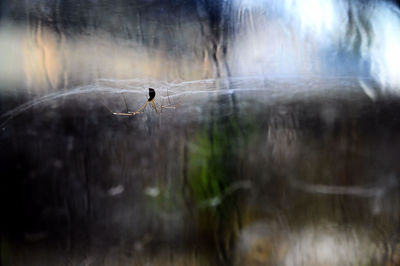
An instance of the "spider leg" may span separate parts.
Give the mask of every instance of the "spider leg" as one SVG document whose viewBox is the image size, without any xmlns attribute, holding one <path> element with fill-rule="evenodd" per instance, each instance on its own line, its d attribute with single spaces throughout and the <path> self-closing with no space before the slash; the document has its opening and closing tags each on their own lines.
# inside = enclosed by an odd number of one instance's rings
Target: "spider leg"
<svg viewBox="0 0 400 266">
<path fill-rule="evenodd" d="M 162 104 L 161 106 L 158 102 L 154 101 L 155 104 L 159 106 L 160 110 L 160 113 L 162 113 Z"/>
<path fill-rule="evenodd" d="M 143 112 L 139 112 L 142 110 L 147 106 L 148 102 L 146 102 L 146 103 L 139 108 L 139 109 L 134 112 L 128 112 L 130 111 L 124 112 L 114 112 L 109 108 L 105 105 L 105 106 L 113 115 L 126 116 L 133 116 L 141 113 Z"/>
<path fill-rule="evenodd" d="M 165 108 L 172 109 L 176 109 L 176 106 L 177 108 L 180 104 L 182 100 L 178 102 L 179 103 L 173 106 L 170 106 L 173 104 L 171 103 L 165 105 L 162 105 L 158 103 L 161 109 Z"/>
<path fill-rule="evenodd" d="M 114 113 L 105 103 L 103 99 L 102 103 L 105 108 L 111 113 L 113 114 Z"/>
<path fill-rule="evenodd" d="M 126 116 L 133 116 L 137 114 L 133 112 L 129 112 L 123 113 L 125 112 L 112 112 L 113 115 Z"/>
<path fill-rule="evenodd" d="M 169 105 L 171 105 L 171 101 L 170 100 L 168 91 L 168 87 L 167 86 L 167 91 L 168 101 Z"/>
<path fill-rule="evenodd" d="M 132 113 L 136 114 L 141 113 L 143 112 L 139 112 L 142 110 L 146 107 L 149 102 L 147 100 L 144 105 L 143 105 L 138 109 L 134 112 Z"/>
<path fill-rule="evenodd" d="M 159 103 L 159 105 L 161 109 L 164 108 L 174 109 L 177 107 L 175 106 L 169 106 L 172 104 L 164 105 L 160 105 Z"/>
<path fill-rule="evenodd" d="M 160 110 L 160 113 L 162 113 L 164 106 L 159 103 L 156 101 L 154 101 L 155 104 L 159 106 Z"/>
<path fill-rule="evenodd" d="M 159 105 L 163 108 L 176 109 L 176 106 L 163 105 Z"/>
<path fill-rule="evenodd" d="M 152 106 L 156 112 L 157 114 L 158 112 L 158 111 L 154 100 L 151 101 Z"/>
<path fill-rule="evenodd" d="M 175 109 L 180 105 L 183 100 L 184 96 L 182 97 L 181 98 L 178 103 L 173 106 L 171 106 L 172 104 L 170 103 L 166 105 L 163 105 L 162 108 L 166 108 Z"/>
<path fill-rule="evenodd" d="M 169 104 L 163 105 L 158 102 L 154 100 L 154 102 L 159 106 L 161 113 L 162 111 L 162 109 L 167 108 L 171 109 L 175 109 L 177 107 L 175 106 L 171 106 L 172 104 L 171 102 L 167 103 Z M 168 99 L 169 101 L 169 96 Z"/>
<path fill-rule="evenodd" d="M 126 109 L 126 113 L 129 113 L 129 109 L 127 104 L 125 96 L 123 96 L 124 101 Z"/>
</svg>

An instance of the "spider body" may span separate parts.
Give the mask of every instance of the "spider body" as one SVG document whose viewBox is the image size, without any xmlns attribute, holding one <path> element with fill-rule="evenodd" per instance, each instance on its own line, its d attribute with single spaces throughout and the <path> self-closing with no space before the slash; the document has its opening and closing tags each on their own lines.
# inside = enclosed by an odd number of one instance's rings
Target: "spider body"
<svg viewBox="0 0 400 266">
<path fill-rule="evenodd" d="M 149 95 L 148 102 L 150 102 L 154 99 L 156 94 L 154 89 L 153 88 L 149 88 Z"/>
</svg>

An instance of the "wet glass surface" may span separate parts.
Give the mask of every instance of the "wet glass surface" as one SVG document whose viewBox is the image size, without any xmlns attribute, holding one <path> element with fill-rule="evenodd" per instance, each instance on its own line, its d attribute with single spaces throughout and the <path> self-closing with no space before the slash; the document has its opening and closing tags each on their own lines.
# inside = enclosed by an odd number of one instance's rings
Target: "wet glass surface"
<svg viewBox="0 0 400 266">
<path fill-rule="evenodd" d="M 164 1 L 49 0 L 45 1 L 3 1 L 0 5 L 0 112 L 1 229 L 0 265 L 250 265 L 400 265 L 400 192 L 399 188 L 400 118 L 399 79 L 400 13 L 394 2 L 378 1 L 315 1 L 311 0 L 219 1 L 208 0 Z"/>
<path fill-rule="evenodd" d="M 2 126 L 2 154 L 5 208 L 3 248 L 4 265 L 61 265 L 67 261 L 73 265 L 191 265 L 233 264 L 238 265 L 296 265 L 300 263 L 312 265 L 382 264 L 397 260 L 399 229 L 398 155 L 399 151 L 399 100 L 386 98 L 376 103 L 359 91 L 352 80 L 231 80 L 229 87 L 215 88 L 220 81 L 202 81 L 189 84 L 169 84 L 168 93 L 160 89 L 156 97 L 162 104 L 170 99 L 177 109 L 163 109 L 161 114 L 147 107 L 144 113 L 129 117 L 112 115 L 103 104 L 116 111 L 125 111 L 124 95 L 128 106 L 135 110 L 146 101 L 147 90 L 127 90 L 138 85 L 138 81 L 100 81 L 96 84 L 78 89 L 75 95 L 63 96 L 42 102 L 21 113 Z M 146 86 L 163 87 L 154 83 Z"/>
</svg>

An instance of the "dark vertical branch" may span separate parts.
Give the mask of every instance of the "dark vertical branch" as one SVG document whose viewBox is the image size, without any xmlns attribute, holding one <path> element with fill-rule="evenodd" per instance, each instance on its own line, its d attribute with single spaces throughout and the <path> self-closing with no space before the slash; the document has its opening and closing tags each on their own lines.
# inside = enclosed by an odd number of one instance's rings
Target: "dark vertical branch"
<svg viewBox="0 0 400 266">
<path fill-rule="evenodd" d="M 227 64 L 228 45 L 227 41 L 230 33 L 229 20 L 229 11 L 231 7 L 231 3 L 225 3 L 224 1 L 204 0 L 196 0 L 197 13 L 201 26 L 202 35 L 205 39 L 206 43 L 206 48 L 214 64 L 216 72 L 216 77 L 218 78 L 225 75 L 229 77 L 231 75 L 228 63 Z"/>
</svg>

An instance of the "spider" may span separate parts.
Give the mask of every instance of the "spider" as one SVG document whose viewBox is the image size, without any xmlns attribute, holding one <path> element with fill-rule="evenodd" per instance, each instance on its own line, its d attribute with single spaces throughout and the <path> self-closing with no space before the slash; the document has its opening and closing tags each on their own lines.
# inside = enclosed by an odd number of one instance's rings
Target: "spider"
<svg viewBox="0 0 400 266">
<path fill-rule="evenodd" d="M 156 113 L 159 113 L 157 106 L 158 104 L 160 112 L 162 112 L 162 109 L 165 108 L 175 109 L 177 107 L 173 106 L 169 106 L 171 105 L 170 101 L 168 105 L 162 105 L 157 102 L 156 102 L 155 98 L 156 94 L 154 89 L 153 88 L 149 88 L 149 97 L 145 103 L 138 109 L 134 112 L 132 112 L 128 111 L 127 104 L 124 97 L 124 99 L 126 108 L 127 108 L 127 112 L 114 112 L 109 108 L 105 105 L 105 106 L 113 115 L 128 116 L 133 116 L 138 114 L 143 113 L 142 111 L 149 103 L 152 109 L 154 109 Z"/>
</svg>

